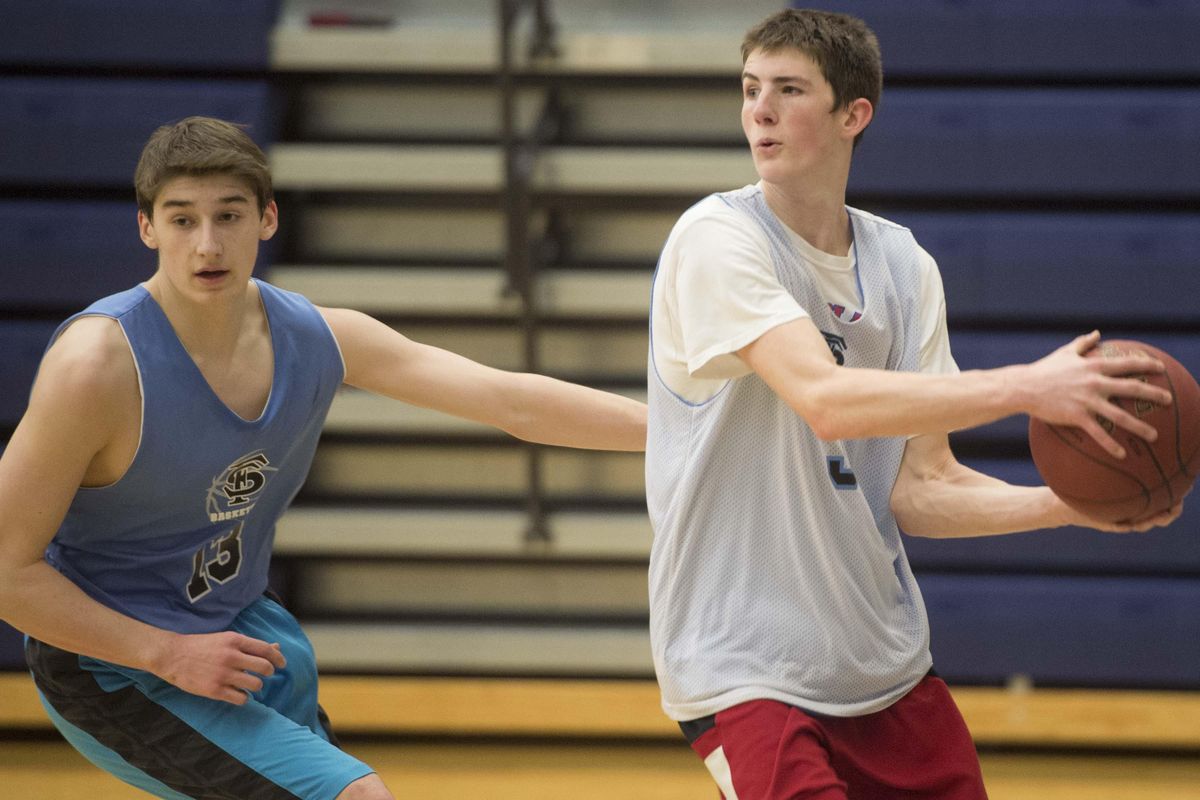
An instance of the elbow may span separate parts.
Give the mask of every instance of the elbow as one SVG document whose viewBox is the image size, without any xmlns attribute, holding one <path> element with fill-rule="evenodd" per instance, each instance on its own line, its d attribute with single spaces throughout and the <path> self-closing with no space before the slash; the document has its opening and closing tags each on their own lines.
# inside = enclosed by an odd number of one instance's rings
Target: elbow
<svg viewBox="0 0 1200 800">
<path fill-rule="evenodd" d="M 845 439 L 856 438 L 856 433 L 852 428 L 844 414 L 840 414 L 834 406 L 816 399 L 799 406 L 794 405 L 793 409 L 801 416 L 817 438 L 824 442 L 832 442 Z"/>
<path fill-rule="evenodd" d="M 901 532 L 911 536 L 923 536 L 920 526 L 915 524 L 909 513 L 910 508 L 898 482 L 890 498 L 889 508 Z"/>
<path fill-rule="evenodd" d="M 890 509 L 898 527 L 902 533 L 912 537 L 934 539 L 956 538 L 962 535 L 961 527 L 937 500 L 923 495 L 923 489 L 914 487 L 911 492 L 893 492 L 890 503 Z"/>
<path fill-rule="evenodd" d="M 800 417 L 817 438 L 824 442 L 831 442 L 840 439 L 837 421 L 829 406 L 821 396 L 817 388 L 810 386 L 806 391 L 783 396 L 787 404 L 796 415 Z"/>
<path fill-rule="evenodd" d="M 818 418 L 806 417 L 806 421 L 816 437 L 823 442 L 833 442 L 841 439 L 852 438 L 842 434 L 840 428 L 834 423 L 823 418 Z"/>
<path fill-rule="evenodd" d="M 945 532 L 929 524 L 928 520 L 920 515 L 912 513 L 910 507 L 899 507 L 893 502 L 892 509 L 893 515 L 900 531 L 909 536 L 921 538 L 941 538 L 945 537 Z"/>
<path fill-rule="evenodd" d="M 855 416 L 846 410 L 844 398 L 834 391 L 834 387 L 829 381 L 813 380 L 802 391 L 794 394 L 787 398 L 792 410 L 801 417 L 817 438 L 824 442 L 832 442 L 841 440 L 858 438 L 864 434 L 860 425 L 856 425 Z"/>
<path fill-rule="evenodd" d="M 498 412 L 496 417 L 486 422 L 509 435 L 522 441 L 533 442 L 538 442 L 540 429 L 538 416 L 528 403 L 524 403 L 513 399 L 498 403 L 496 407 Z"/>
<path fill-rule="evenodd" d="M 532 420 L 524 418 L 520 413 L 508 417 L 500 422 L 496 423 L 497 428 L 512 437 L 522 441 L 535 443 L 539 442 L 538 429 Z"/>
<path fill-rule="evenodd" d="M 902 471 L 895 484 L 889 500 L 890 510 L 900 530 L 906 535 L 923 538 L 937 538 L 940 532 L 931 522 L 929 515 L 920 513 L 919 495 L 920 488 Z"/>
<path fill-rule="evenodd" d="M 903 534 L 913 537 L 922 538 L 940 538 L 944 535 L 941 531 L 923 524 L 921 518 L 893 510 L 893 514 L 899 529 Z"/>
</svg>

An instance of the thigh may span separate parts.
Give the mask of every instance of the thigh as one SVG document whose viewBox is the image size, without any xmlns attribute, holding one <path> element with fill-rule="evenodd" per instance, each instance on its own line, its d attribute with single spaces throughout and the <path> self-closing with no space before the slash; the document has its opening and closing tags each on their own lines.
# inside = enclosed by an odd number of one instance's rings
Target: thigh
<svg viewBox="0 0 1200 800">
<path fill-rule="evenodd" d="M 712 718 L 712 726 L 691 744 L 702 757 L 727 800 L 846 800 L 846 786 L 832 768 L 823 734 L 811 718 L 798 709 L 771 700 L 755 700 L 726 709 Z"/>
<path fill-rule="evenodd" d="M 191 695 L 144 672 L 130 670 L 73 654 L 31 639 L 27 643 L 27 659 L 48 714 L 64 736 L 89 760 L 128 783 L 167 800 L 231 800 L 250 797 L 263 800 L 332 800 L 349 783 L 371 772 L 367 766 L 341 751 L 314 730 L 291 719 L 254 697 L 241 707 Z"/>
<path fill-rule="evenodd" d="M 987 800 L 977 754 L 970 733 L 945 684 L 939 677 L 927 676 L 903 698 L 883 711 L 861 717 L 819 719 L 829 741 L 832 766 L 847 783 L 849 798 L 867 798 L 915 800 Z"/>
<path fill-rule="evenodd" d="M 256 699 L 297 723 L 310 728 L 336 745 L 336 741 L 328 719 L 318 704 L 318 678 L 315 654 L 308 638 L 293 615 L 274 599 L 264 596 L 241 612 L 230 626 L 232 630 L 263 641 L 278 643 L 287 661 L 286 667 L 265 678 L 263 688 L 255 694 Z"/>
</svg>

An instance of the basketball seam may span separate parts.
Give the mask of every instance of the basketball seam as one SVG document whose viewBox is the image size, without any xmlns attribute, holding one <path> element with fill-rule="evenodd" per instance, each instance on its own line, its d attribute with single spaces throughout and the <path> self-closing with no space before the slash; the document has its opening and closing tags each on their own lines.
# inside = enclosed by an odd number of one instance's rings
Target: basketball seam
<svg viewBox="0 0 1200 800">
<path fill-rule="evenodd" d="M 1149 505 L 1151 498 L 1147 487 L 1135 475 L 1103 461 L 1075 446 L 1075 444 L 1064 436 L 1056 426 L 1048 425 L 1046 427 L 1064 444 L 1086 459 L 1096 464 L 1126 477 L 1138 486 L 1144 503 L 1143 510 Z M 1089 502 L 1105 502 L 1098 501 L 1094 498 L 1087 498 L 1074 495 L 1056 492 L 1060 497 Z M 1133 494 L 1127 497 L 1112 502 L 1119 502 L 1135 498 L 1138 494 Z"/>
<path fill-rule="evenodd" d="M 1167 476 L 1163 466 L 1153 449 L 1147 442 L 1143 445 L 1160 478 L 1162 484 L 1167 490 L 1169 506 L 1174 506 L 1174 488 L 1172 484 L 1172 478 Z M 1181 457 L 1179 449 L 1179 414 L 1174 402 L 1175 396 L 1174 387 L 1168 370 L 1164 370 L 1163 377 L 1171 392 L 1173 417 L 1175 425 L 1175 448 L 1177 460 Z"/>
<path fill-rule="evenodd" d="M 1166 487 L 1170 506 L 1174 506 L 1174 490 L 1170 479 L 1166 474 L 1163 467 L 1152 448 L 1147 445 L 1146 450 L 1162 481 L 1162 485 Z"/>
<path fill-rule="evenodd" d="M 1178 465 L 1181 472 L 1187 477 L 1191 478 L 1188 467 L 1188 462 L 1184 460 L 1181 449 L 1182 445 L 1181 415 L 1178 406 L 1178 396 L 1168 369 L 1164 373 L 1164 377 L 1170 389 L 1172 398 L 1172 407 L 1175 430 L 1175 448 Z"/>
</svg>

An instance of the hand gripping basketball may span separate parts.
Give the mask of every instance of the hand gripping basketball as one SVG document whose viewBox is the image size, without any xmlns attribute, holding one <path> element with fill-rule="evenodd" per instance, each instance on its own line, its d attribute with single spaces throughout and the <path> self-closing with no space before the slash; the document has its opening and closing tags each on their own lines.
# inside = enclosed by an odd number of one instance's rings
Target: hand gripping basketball
<svg viewBox="0 0 1200 800">
<path fill-rule="evenodd" d="M 1066 504 L 1089 517 L 1110 522 L 1134 523 L 1157 515 L 1178 505 L 1190 490 L 1200 463 L 1200 386 L 1185 367 L 1169 355 L 1150 345 L 1134 341 L 1114 340 L 1101 343 L 1086 353 L 1087 357 L 1112 359 L 1138 353 L 1148 354 L 1165 364 L 1165 371 L 1133 376 L 1169 391 L 1174 401 L 1164 405 L 1141 399 L 1114 397 L 1108 401 L 1156 429 L 1158 435 L 1153 443 L 1097 414 L 1096 422 L 1123 447 L 1126 458 L 1116 458 L 1079 427 L 1049 424 L 1035 417 L 1030 420 L 1029 441 L 1032 457 L 1044 481 Z"/>
</svg>

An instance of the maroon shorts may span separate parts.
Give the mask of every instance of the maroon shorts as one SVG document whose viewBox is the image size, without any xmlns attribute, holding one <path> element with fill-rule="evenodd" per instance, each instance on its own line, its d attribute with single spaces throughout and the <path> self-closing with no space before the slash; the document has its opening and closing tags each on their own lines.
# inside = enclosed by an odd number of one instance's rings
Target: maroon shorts
<svg viewBox="0 0 1200 800">
<path fill-rule="evenodd" d="M 733 706 L 711 717 L 682 724 L 694 750 L 705 762 L 726 800 L 778 800 L 789 799 L 832 800 L 987 800 L 978 759 L 971 736 L 944 682 L 931 674 L 889 708 L 864 716 L 844 718 L 813 714 L 774 700 L 756 700 Z"/>
</svg>

